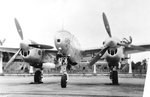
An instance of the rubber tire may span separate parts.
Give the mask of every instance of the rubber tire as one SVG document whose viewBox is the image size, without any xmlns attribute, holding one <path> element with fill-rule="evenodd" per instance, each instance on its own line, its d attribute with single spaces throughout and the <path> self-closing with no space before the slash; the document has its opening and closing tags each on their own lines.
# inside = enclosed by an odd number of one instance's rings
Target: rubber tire
<svg viewBox="0 0 150 97">
<path fill-rule="evenodd" d="M 37 83 L 41 83 L 42 81 L 41 82 L 42 78 L 42 72 L 39 70 L 37 70 L 34 75 L 34 82 Z"/>
<path fill-rule="evenodd" d="M 114 85 L 118 85 L 118 72 L 116 71 L 112 71 L 112 84 Z"/>
<path fill-rule="evenodd" d="M 67 76 L 68 75 L 64 74 L 61 76 L 61 86 L 62 88 L 66 88 L 67 84 Z"/>
</svg>

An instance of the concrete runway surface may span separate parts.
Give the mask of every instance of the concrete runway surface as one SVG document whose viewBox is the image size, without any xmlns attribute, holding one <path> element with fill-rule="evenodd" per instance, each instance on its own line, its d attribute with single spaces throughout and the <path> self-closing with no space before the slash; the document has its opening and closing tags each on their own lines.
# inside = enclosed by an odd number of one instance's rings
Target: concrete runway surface
<svg viewBox="0 0 150 97">
<path fill-rule="evenodd" d="M 60 77 L 58 76 L 48 76 L 43 78 L 43 84 L 30 84 L 28 83 L 33 82 L 33 76 L 25 76 L 27 77 L 19 76 L 0 76 L 0 97 L 123 97 L 129 97 L 127 96 L 133 97 L 131 96 L 138 97 L 142 97 L 144 88 L 145 80 L 145 78 L 119 78 L 120 83 L 121 84 L 117 86 L 111 85 L 108 84 L 111 83 L 111 82 L 108 76 L 90 76 L 86 77 L 80 76 L 70 76 L 67 88 L 61 88 L 60 85 Z"/>
</svg>

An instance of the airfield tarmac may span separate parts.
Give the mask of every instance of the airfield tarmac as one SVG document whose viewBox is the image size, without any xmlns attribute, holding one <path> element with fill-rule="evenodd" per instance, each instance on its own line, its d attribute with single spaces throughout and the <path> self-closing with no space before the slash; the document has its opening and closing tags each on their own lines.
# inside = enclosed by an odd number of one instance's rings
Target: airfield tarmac
<svg viewBox="0 0 150 97">
<path fill-rule="evenodd" d="M 127 96 L 133 97 L 131 96 L 138 97 L 142 97 L 144 88 L 145 78 L 125 78 L 123 77 L 119 78 L 120 83 L 121 84 L 116 86 L 108 84 L 111 83 L 111 82 L 108 76 L 85 76 L 87 77 L 79 76 L 70 76 L 67 88 L 61 88 L 60 85 L 60 76 L 47 76 L 43 78 L 43 84 L 28 84 L 33 81 L 33 76 L 0 76 L 0 97 L 96 97 L 94 96 L 99 97 L 129 97 Z"/>
</svg>

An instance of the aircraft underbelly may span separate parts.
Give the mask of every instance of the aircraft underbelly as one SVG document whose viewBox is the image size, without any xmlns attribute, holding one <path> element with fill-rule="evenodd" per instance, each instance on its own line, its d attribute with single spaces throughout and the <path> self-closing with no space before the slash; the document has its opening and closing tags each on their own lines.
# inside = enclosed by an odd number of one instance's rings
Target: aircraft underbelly
<svg viewBox="0 0 150 97">
<path fill-rule="evenodd" d="M 108 63 L 114 62 L 117 63 L 120 61 L 120 57 L 118 56 L 107 56 L 106 59 Z"/>
<path fill-rule="evenodd" d="M 39 57 L 40 58 L 31 57 L 27 57 L 29 58 L 24 58 L 25 61 L 28 62 L 38 63 L 41 62 L 41 58 Z"/>
</svg>

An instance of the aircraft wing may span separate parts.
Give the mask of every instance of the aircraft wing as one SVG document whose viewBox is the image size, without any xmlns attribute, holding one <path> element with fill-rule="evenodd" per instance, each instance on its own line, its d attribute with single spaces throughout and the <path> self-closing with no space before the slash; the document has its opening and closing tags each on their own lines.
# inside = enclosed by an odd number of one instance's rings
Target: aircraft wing
<svg viewBox="0 0 150 97">
<path fill-rule="evenodd" d="M 58 51 L 57 50 L 47 49 L 44 51 L 48 54 L 52 54 L 50 55 L 56 56 Z"/>
<path fill-rule="evenodd" d="M 95 49 L 84 50 L 82 53 L 83 57 L 87 57 L 87 55 L 89 55 L 93 58 L 92 59 L 88 65 L 89 68 L 92 68 L 92 65 L 96 63 L 94 62 L 96 62 L 101 59 L 102 61 L 102 57 L 109 48 L 110 47 L 103 47 Z"/>
<path fill-rule="evenodd" d="M 0 47 L 0 51 L 3 52 L 15 53 L 20 49 L 18 48 L 14 48 L 4 47 Z"/>
<path fill-rule="evenodd" d="M 146 44 L 148 45 L 132 45 L 128 47 L 126 47 L 124 48 L 125 52 L 125 53 L 130 54 L 141 52 L 148 51 L 150 51 L 150 44 Z"/>
<path fill-rule="evenodd" d="M 102 50 L 102 48 L 91 48 L 93 49 L 88 49 L 82 50 L 82 53 L 83 57 L 91 57 L 95 56 L 98 52 Z"/>
<path fill-rule="evenodd" d="M 55 62 L 55 59 L 57 55 L 57 50 L 47 49 L 43 51 L 45 51 L 45 52 L 43 56 L 42 62 L 43 61 L 44 63 L 49 62 Z"/>
</svg>

